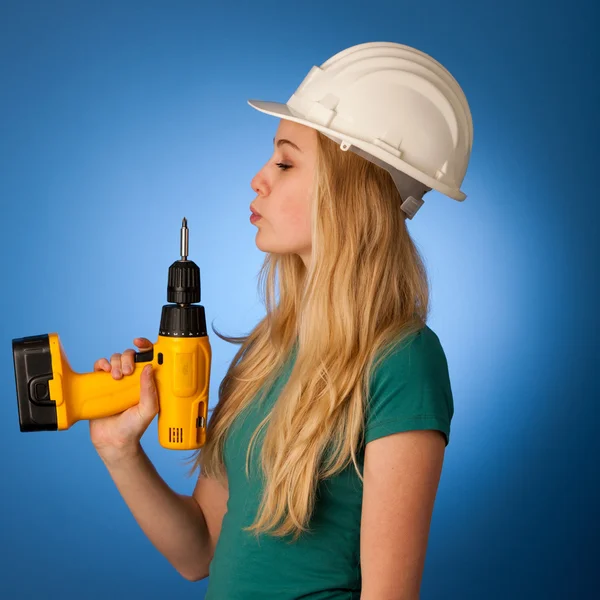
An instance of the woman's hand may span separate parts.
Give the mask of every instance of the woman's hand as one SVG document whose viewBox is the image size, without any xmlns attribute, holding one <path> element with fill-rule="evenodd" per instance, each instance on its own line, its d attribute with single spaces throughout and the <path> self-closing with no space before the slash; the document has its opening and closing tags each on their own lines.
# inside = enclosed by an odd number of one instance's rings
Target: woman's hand
<svg viewBox="0 0 600 600">
<path fill-rule="evenodd" d="M 89 424 L 91 441 L 103 460 L 117 460 L 130 453 L 135 453 L 139 447 L 141 437 L 158 412 L 159 408 L 157 391 L 152 372 L 147 365 L 143 370 L 140 377 L 140 398 L 137 404 L 116 415 L 90 420 Z M 113 378 L 118 379 L 133 373 L 135 350 L 128 348 L 122 353 L 114 353 L 109 361 L 105 358 L 98 359 L 94 364 L 94 371 L 104 371 L 112 373 Z M 153 345 L 147 338 L 135 338 L 134 343 L 142 352 L 152 349 Z"/>
</svg>

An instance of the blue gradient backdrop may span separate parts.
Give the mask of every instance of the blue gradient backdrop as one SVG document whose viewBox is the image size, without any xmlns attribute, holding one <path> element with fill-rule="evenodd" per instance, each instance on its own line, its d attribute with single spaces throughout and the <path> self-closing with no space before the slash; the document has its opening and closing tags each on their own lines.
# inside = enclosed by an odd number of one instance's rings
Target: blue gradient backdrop
<svg viewBox="0 0 600 600">
<path fill-rule="evenodd" d="M 448 354 L 456 411 L 432 523 L 422 590 L 422 599 L 595 598 L 598 524 L 598 310 L 598 203 L 593 185 L 598 168 L 598 53 L 593 2 L 331 2 L 273 3 L 127 2 L 3 1 L 0 5 L 0 162 L 2 322 L 0 332 L 2 536 L 0 598 L 132 598 L 203 597 L 207 583 L 184 581 L 139 529 L 91 444 L 86 421 L 64 432 L 20 433 L 10 339 L 57 331 L 75 371 L 91 371 L 95 360 L 132 346 L 136 335 L 156 339 L 169 265 L 179 257 L 179 227 L 185 215 L 190 227 L 190 256 L 201 268 L 203 297 L 209 323 L 231 335 L 248 331 L 263 313 L 255 279 L 264 255 L 254 244 L 256 227 L 249 223 L 250 179 L 269 157 L 278 120 L 249 108 L 247 98 L 286 101 L 310 69 L 347 46 L 368 41 L 396 41 L 418 47 L 445 64 L 467 94 L 474 120 L 474 151 L 463 187 L 468 199 L 460 204 L 434 191 L 409 227 L 425 258 L 432 281 L 432 326 Z M 191 494 L 195 481 L 186 477 L 181 454 L 159 447 L 155 419 L 141 441 L 165 481 L 178 492 Z M 212 401 L 235 349 L 213 335 Z"/>
</svg>

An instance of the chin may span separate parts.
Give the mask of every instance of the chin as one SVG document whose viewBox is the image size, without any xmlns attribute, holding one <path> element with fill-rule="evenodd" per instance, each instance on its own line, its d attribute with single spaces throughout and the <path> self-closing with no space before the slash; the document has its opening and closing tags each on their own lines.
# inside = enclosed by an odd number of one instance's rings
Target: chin
<svg viewBox="0 0 600 600">
<path fill-rule="evenodd" d="M 273 242 L 265 242 L 264 240 L 260 240 L 260 236 L 257 236 L 256 243 L 257 248 L 262 251 L 266 253 L 281 254 L 281 255 L 286 254 L 297 253 L 297 251 L 294 247 L 290 247 L 289 245 Z"/>
</svg>

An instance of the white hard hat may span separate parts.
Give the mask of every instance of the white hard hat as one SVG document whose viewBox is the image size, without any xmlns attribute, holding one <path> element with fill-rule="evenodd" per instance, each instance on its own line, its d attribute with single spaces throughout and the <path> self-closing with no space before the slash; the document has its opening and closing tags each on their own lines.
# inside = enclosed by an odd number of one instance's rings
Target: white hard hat
<svg viewBox="0 0 600 600">
<path fill-rule="evenodd" d="M 473 138 L 473 123 L 466 97 L 456 80 L 440 63 L 422 51 L 402 44 L 390 42 L 369 42 L 350 47 L 332 56 L 319 67 L 314 65 L 286 103 L 248 99 L 250 106 L 265 113 L 315 128 L 340 145 L 342 150 L 350 150 L 379 165 L 390 173 L 403 199 L 402 208 L 411 219 L 423 204 L 422 195 L 432 188 L 457 201 L 463 201 L 467 195 L 460 190 L 470 158 Z"/>
</svg>

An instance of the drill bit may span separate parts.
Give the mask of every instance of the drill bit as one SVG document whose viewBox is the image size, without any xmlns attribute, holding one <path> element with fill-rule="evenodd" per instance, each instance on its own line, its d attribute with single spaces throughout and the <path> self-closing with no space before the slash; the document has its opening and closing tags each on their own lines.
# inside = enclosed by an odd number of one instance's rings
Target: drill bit
<svg viewBox="0 0 600 600">
<path fill-rule="evenodd" d="M 187 227 L 187 219 L 184 217 L 182 221 L 182 225 L 180 235 L 180 248 L 181 260 L 187 260 L 189 249 L 189 231 Z"/>
</svg>

